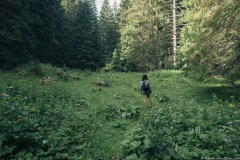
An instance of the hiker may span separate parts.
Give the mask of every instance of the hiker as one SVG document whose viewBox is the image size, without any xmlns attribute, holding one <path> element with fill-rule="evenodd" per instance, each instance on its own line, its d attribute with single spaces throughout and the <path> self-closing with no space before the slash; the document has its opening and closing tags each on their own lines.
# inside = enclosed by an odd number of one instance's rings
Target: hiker
<svg viewBox="0 0 240 160">
<path fill-rule="evenodd" d="M 147 100 L 150 105 L 150 95 L 152 91 L 151 89 L 150 82 L 148 79 L 147 75 L 144 74 L 141 82 L 141 88 L 140 86 L 141 92 L 142 96 L 143 94 L 144 102 L 144 107 L 148 106 L 147 105 Z"/>
</svg>

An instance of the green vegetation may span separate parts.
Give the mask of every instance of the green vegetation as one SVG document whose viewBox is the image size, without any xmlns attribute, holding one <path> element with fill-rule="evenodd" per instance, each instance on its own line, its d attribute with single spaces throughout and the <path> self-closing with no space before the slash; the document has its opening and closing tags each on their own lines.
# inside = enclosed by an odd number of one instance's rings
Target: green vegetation
<svg viewBox="0 0 240 160">
<path fill-rule="evenodd" d="M 152 105 L 147 108 L 143 108 L 143 100 L 140 94 L 139 87 L 142 73 L 134 73 L 96 72 L 73 70 L 66 68 L 56 68 L 34 62 L 32 65 L 20 67 L 10 72 L 0 71 L 1 76 L 0 87 L 0 159 L 86 159 L 101 160 L 131 159 L 177 159 L 184 160 L 214 157 L 221 157 L 240 158 L 240 153 L 240 126 L 239 93 L 237 89 L 229 87 L 218 79 L 209 79 L 207 83 L 197 82 L 185 77 L 182 71 L 159 71 L 147 72 L 152 84 L 153 92 L 151 97 Z"/>
<path fill-rule="evenodd" d="M 240 24 L 240 0 L 220 0 L 216 1 L 202 0 L 150 0 L 146 1 L 132 0 L 121 0 L 120 5 L 115 4 L 111 6 L 108 0 L 103 1 L 100 12 L 97 11 L 95 0 L 33 0 L 29 1 L 19 0 L 5 0 L 0 2 L 0 75 L 0 159 L 31 159 L 110 160 L 118 160 L 122 159 L 131 160 L 162 160 L 177 159 L 182 160 L 216 158 L 221 157 L 240 158 L 240 112 L 239 108 L 240 60 Z M 151 96 L 151 105 L 143 108 L 143 100 L 139 90 L 143 72 L 147 72 L 152 84 L 153 92 Z M 183 71 L 167 70 L 161 69 L 178 69 Z"/>
<path fill-rule="evenodd" d="M 240 5 L 240 1 L 234 0 L 211 1 L 207 0 L 198 1 L 194 0 L 183 0 L 182 5 L 187 9 L 182 12 L 182 16 L 181 21 L 186 24 L 183 28 L 181 32 L 181 37 L 180 39 L 181 43 L 180 52 L 184 60 L 189 73 L 197 78 L 203 78 L 211 76 L 220 75 L 226 79 L 230 82 L 233 83 L 239 79 L 239 64 L 240 60 L 239 57 L 240 45 L 239 41 L 240 31 L 239 33 L 240 27 L 238 24 L 240 23 L 240 12 L 238 12 Z"/>
<path fill-rule="evenodd" d="M 95 71 L 104 67 L 106 71 L 110 70 L 119 71 L 135 71 L 144 72 L 161 69 L 183 69 L 192 77 L 199 79 L 203 79 L 215 76 L 220 76 L 232 84 L 239 84 L 240 74 L 239 75 L 240 65 L 240 45 L 239 41 L 240 37 L 240 11 L 240 0 L 220 0 L 215 1 L 203 0 L 199 1 L 195 0 L 150 0 L 146 1 L 132 0 L 121 0 L 120 4 L 110 5 L 109 0 L 103 0 L 100 12 L 96 9 L 97 0 L 57 0 L 53 1 L 45 0 L 33 0 L 29 1 L 19 0 L 6 0 L 0 2 L 1 17 L 0 22 L 0 68 L 9 69 L 13 69 L 34 59 L 38 59 L 42 63 L 50 63 L 55 66 L 61 67 L 65 66 L 72 68 L 84 70 L 87 69 Z"/>
</svg>

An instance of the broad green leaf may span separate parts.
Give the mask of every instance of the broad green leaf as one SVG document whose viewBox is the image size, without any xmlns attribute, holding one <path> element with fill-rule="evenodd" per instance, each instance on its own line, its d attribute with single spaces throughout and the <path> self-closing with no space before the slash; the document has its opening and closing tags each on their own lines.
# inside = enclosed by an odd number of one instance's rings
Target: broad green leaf
<svg viewBox="0 0 240 160">
<path fill-rule="evenodd" d="M 141 141 L 134 141 L 130 143 L 130 145 L 134 151 L 136 149 L 141 145 Z"/>
</svg>

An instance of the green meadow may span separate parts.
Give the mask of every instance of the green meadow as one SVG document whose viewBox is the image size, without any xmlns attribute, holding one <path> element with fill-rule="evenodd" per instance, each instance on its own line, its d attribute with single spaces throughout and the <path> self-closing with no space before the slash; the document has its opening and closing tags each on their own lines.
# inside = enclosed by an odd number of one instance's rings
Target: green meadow
<svg viewBox="0 0 240 160">
<path fill-rule="evenodd" d="M 143 73 L 127 72 L 107 72 L 101 71 L 95 72 L 53 67 L 47 64 L 40 64 L 40 66 L 24 66 L 11 71 L 0 71 L 0 159 L 29 160 L 37 159 L 82 160 L 164 160 L 177 159 L 182 160 L 218 158 L 240 158 L 240 116 L 239 89 L 225 84 L 224 80 L 216 77 L 200 82 L 186 77 L 184 72 L 173 70 L 164 70 L 147 72 L 152 87 L 151 104 L 144 108 L 143 99 L 140 93 L 140 83 Z"/>
</svg>

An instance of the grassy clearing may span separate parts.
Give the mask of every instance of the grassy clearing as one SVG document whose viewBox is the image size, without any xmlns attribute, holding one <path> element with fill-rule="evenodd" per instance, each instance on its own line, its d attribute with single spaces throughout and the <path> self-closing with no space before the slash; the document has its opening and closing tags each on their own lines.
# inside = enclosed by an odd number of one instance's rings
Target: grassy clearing
<svg viewBox="0 0 240 160">
<path fill-rule="evenodd" d="M 217 157 L 230 156 L 234 158 L 240 157 L 239 152 L 239 94 L 238 90 L 221 84 L 211 83 L 200 83 L 184 77 L 184 73 L 180 71 L 159 71 L 149 72 L 147 76 L 151 79 L 153 93 L 151 97 L 152 107 L 143 108 L 143 101 L 139 90 L 142 73 L 130 73 L 96 72 L 63 69 L 42 65 L 40 71 L 35 68 L 22 67 L 11 72 L 1 71 L 0 93 L 1 103 L 0 125 L 2 129 L 0 136 L 0 142 L 1 148 L 0 157 L 6 159 L 104 159 L 165 159 L 200 159 L 206 157 Z M 37 71 L 40 75 L 31 75 L 32 71 Z M 44 77 L 50 77 L 49 81 L 45 81 Z"/>
</svg>

